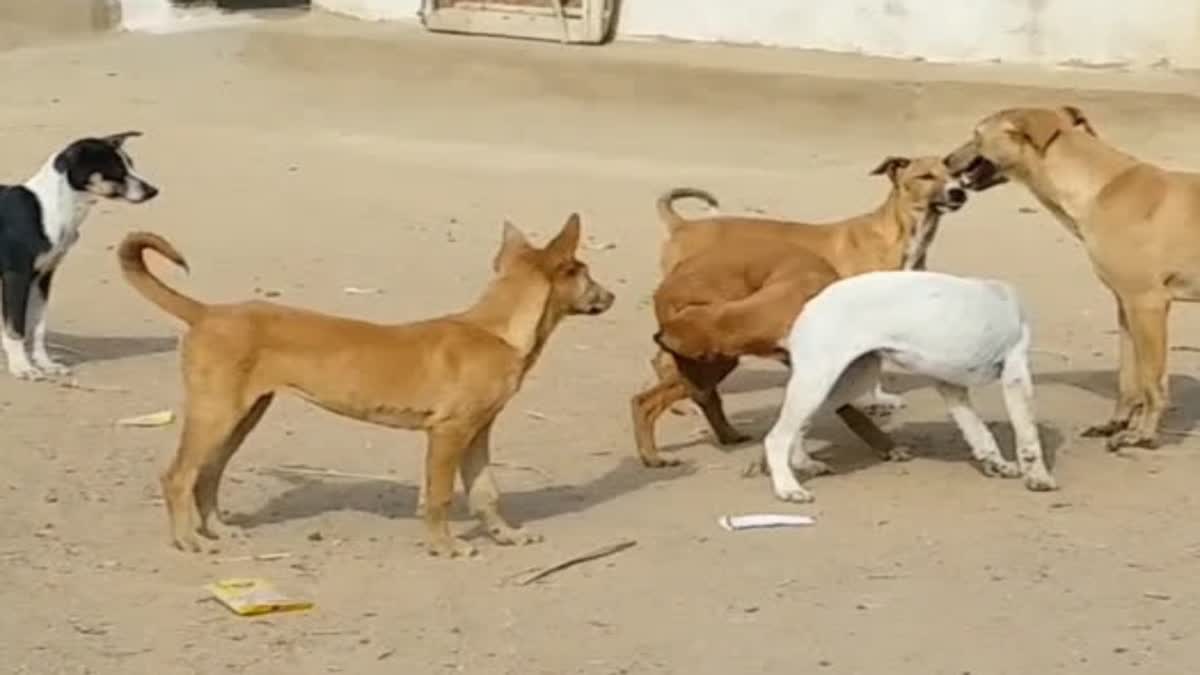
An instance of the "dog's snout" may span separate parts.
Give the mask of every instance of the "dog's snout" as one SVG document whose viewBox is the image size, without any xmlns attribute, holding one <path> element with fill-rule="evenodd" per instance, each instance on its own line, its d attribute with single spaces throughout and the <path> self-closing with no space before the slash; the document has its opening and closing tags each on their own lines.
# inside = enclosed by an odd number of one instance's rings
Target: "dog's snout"
<svg viewBox="0 0 1200 675">
<path fill-rule="evenodd" d="M 144 182 L 143 197 L 142 201 L 148 201 L 154 198 L 159 194 L 159 189 L 152 185 Z"/>
<path fill-rule="evenodd" d="M 611 308 L 615 301 L 615 294 L 603 288 L 598 287 L 598 291 L 588 309 L 590 314 L 599 314 L 604 312 Z"/>
<path fill-rule="evenodd" d="M 953 203 L 960 204 L 965 202 L 967 198 L 966 190 L 958 187 L 954 187 L 949 190 L 947 194 L 949 200 Z"/>
</svg>

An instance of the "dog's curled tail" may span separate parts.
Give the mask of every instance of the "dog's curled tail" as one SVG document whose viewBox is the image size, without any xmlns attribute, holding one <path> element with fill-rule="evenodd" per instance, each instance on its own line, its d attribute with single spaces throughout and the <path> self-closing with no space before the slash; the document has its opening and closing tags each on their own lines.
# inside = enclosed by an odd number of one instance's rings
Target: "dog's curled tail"
<svg viewBox="0 0 1200 675">
<path fill-rule="evenodd" d="M 148 270 L 142 253 L 147 249 L 151 249 L 185 270 L 189 269 L 186 260 L 172 245 L 159 235 L 148 232 L 134 232 L 127 235 L 121 243 L 118 250 L 118 256 L 124 278 L 141 294 L 159 307 L 190 325 L 194 324 L 204 313 L 206 308 L 204 304 L 169 287 Z"/>
<path fill-rule="evenodd" d="M 715 209 L 720 207 L 718 200 L 708 192 L 697 188 L 680 187 L 671 190 L 663 194 L 657 201 L 656 206 L 659 217 L 669 228 L 687 221 L 675 211 L 673 203 L 679 199 L 692 198 L 704 201 L 710 208 Z"/>
</svg>

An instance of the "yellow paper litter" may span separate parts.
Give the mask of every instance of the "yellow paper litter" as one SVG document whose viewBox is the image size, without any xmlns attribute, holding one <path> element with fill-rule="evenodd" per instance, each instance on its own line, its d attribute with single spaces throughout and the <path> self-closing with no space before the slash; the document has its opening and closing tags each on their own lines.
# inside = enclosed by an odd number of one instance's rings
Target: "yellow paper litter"
<svg viewBox="0 0 1200 675">
<path fill-rule="evenodd" d="M 290 598 L 277 591 L 269 581 L 256 578 L 236 578 L 222 580 L 206 585 L 207 589 L 223 604 L 240 616 L 249 616 L 280 612 L 309 610 L 314 606 L 312 602 Z"/>
<path fill-rule="evenodd" d="M 166 426 L 172 423 L 175 418 L 173 411 L 169 409 L 154 413 L 132 417 L 124 418 L 117 421 L 117 426 L 134 427 L 155 427 Z"/>
</svg>

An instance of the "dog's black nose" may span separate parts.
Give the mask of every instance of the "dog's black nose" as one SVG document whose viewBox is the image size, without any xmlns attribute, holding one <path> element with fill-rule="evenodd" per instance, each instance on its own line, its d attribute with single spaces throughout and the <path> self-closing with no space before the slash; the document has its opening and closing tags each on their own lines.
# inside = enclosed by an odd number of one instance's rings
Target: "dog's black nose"
<svg viewBox="0 0 1200 675">
<path fill-rule="evenodd" d="M 150 184 L 146 184 L 144 190 L 144 202 L 154 198 L 159 192 L 157 188 Z"/>
<path fill-rule="evenodd" d="M 955 187 L 957 188 L 951 188 L 948 192 L 948 196 L 951 202 L 960 204 L 966 202 L 967 195 L 964 189 Z"/>
</svg>

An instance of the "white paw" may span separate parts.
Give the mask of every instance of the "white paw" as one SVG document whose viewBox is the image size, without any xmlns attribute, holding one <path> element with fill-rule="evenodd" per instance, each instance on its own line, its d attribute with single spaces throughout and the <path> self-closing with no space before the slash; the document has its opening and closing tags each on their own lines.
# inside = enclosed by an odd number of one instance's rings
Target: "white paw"
<svg viewBox="0 0 1200 675">
<path fill-rule="evenodd" d="M 808 457 L 800 459 L 793 458 L 791 462 L 791 468 L 797 473 L 807 476 L 817 476 L 830 474 L 833 472 L 831 467 L 827 463 Z"/>
<path fill-rule="evenodd" d="M 774 490 L 776 497 L 782 501 L 796 503 L 810 503 L 814 501 L 815 497 L 811 492 L 800 486 L 788 487 L 785 488 L 776 486 Z"/>
<path fill-rule="evenodd" d="M 36 367 L 46 375 L 51 376 L 64 376 L 71 374 L 71 368 L 48 357 L 42 358 L 35 358 Z"/>
<path fill-rule="evenodd" d="M 1056 481 L 1048 472 L 1043 469 L 1031 471 L 1024 477 L 1024 484 L 1028 490 L 1038 492 L 1044 492 L 1057 490 L 1058 488 Z"/>
<path fill-rule="evenodd" d="M 1008 461 L 1001 458 L 989 458 L 981 461 L 982 472 L 989 477 L 1014 478 L 1021 476 L 1022 473 L 1017 463 Z"/>
<path fill-rule="evenodd" d="M 39 381 L 45 379 L 46 375 L 41 370 L 29 363 L 19 364 L 11 364 L 10 362 L 8 369 L 11 375 L 19 379 L 29 381 Z"/>
</svg>

